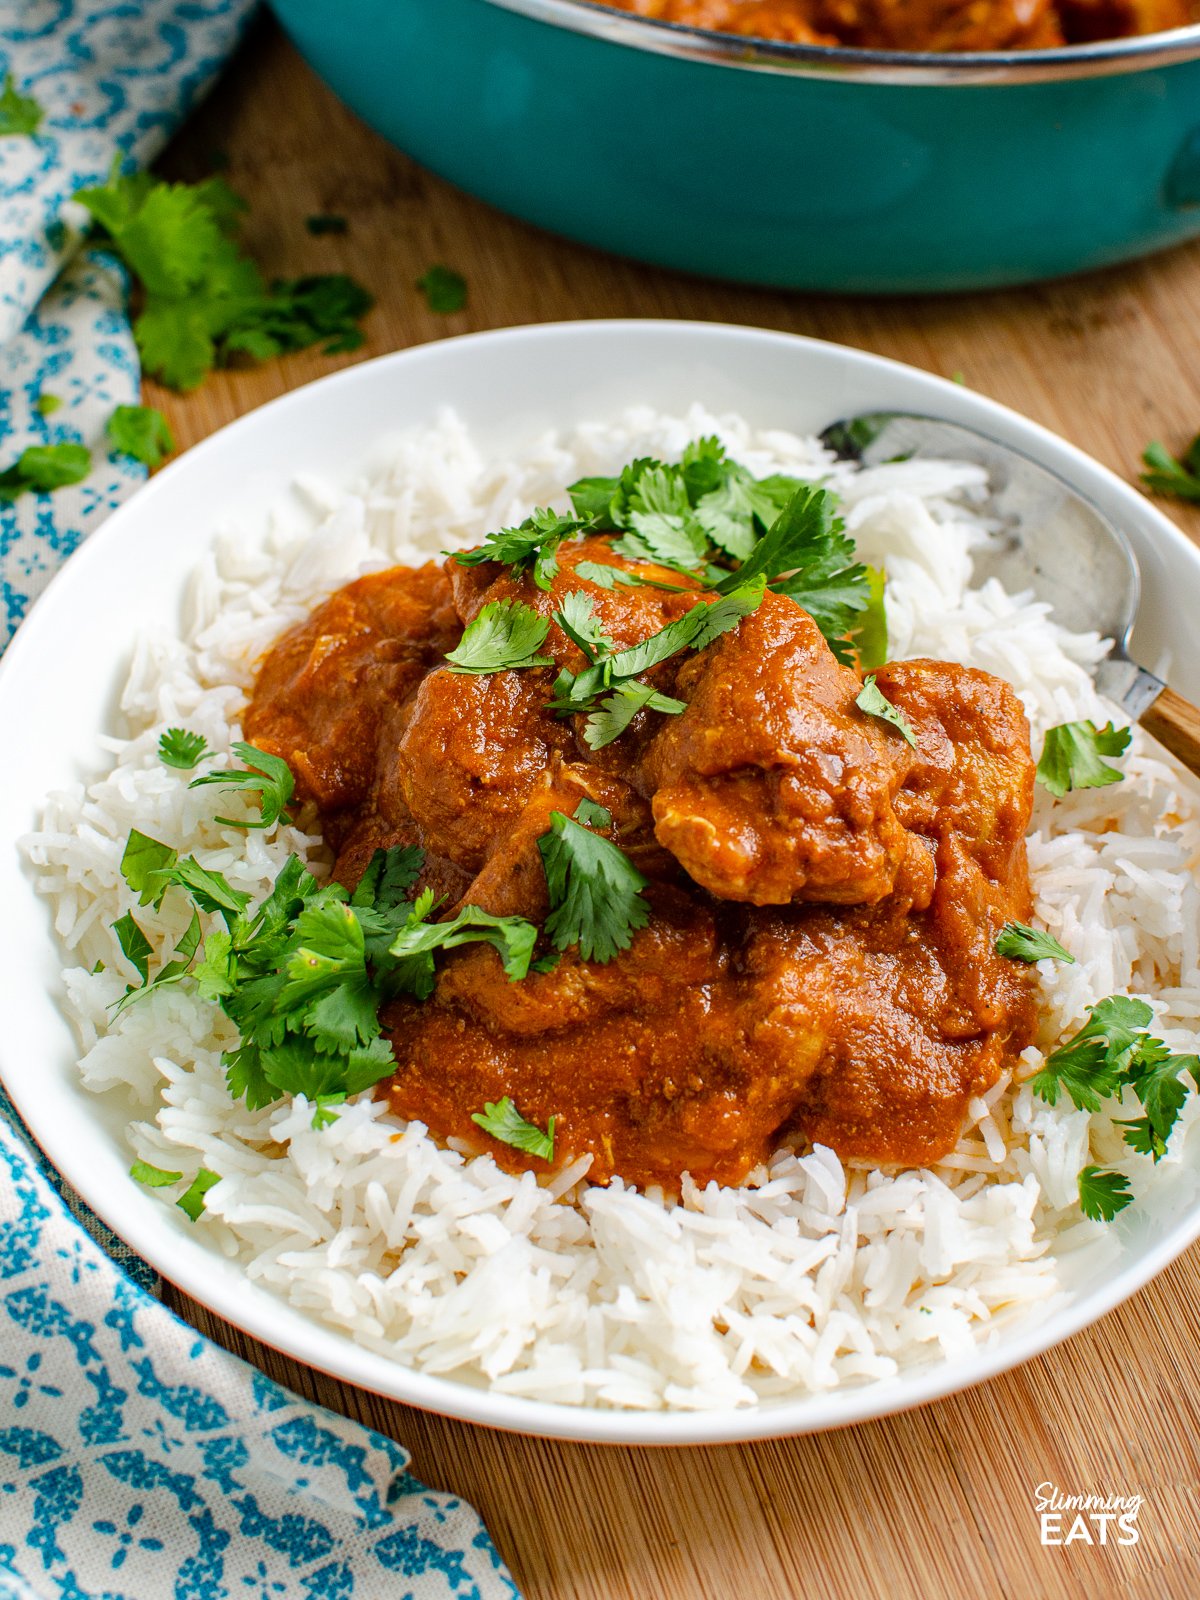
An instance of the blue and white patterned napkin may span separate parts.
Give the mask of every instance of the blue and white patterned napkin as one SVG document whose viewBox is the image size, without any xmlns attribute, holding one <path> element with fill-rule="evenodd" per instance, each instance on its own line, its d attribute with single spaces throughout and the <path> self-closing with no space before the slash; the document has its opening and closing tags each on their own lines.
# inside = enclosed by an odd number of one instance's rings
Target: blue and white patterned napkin
<svg viewBox="0 0 1200 1600">
<path fill-rule="evenodd" d="M 298 1398 L 189 1329 L 147 1291 L 154 1277 L 87 1213 L 30 1145 L 0 1087 L 0 1600 L 511 1600 L 519 1594 L 474 1510 L 451 1496 L 430 1492 L 408 1473 L 408 1455 L 393 1441 Z M 254 0 L 0 0 L 0 70 L 48 111 L 38 137 L 0 137 L 0 470 L 31 444 L 77 438 L 93 449 L 94 471 L 81 485 L 0 505 L 0 650 L 63 559 L 145 475 L 135 462 L 106 454 L 103 429 L 115 406 L 139 399 L 140 376 L 122 271 L 104 253 L 81 249 L 81 222 L 69 200 L 76 188 L 105 178 L 115 154 L 145 162 L 159 149 L 236 43 Z M 48 418 L 35 404 L 44 393 L 63 402 Z"/>
</svg>

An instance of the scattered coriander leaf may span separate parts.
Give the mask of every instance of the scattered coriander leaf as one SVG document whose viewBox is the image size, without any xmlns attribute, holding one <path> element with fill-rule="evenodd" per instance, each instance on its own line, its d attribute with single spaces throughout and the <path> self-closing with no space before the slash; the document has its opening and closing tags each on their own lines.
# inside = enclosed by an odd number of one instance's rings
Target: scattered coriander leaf
<svg viewBox="0 0 1200 1600">
<path fill-rule="evenodd" d="M 0 473 L 0 501 L 12 501 L 25 492 L 46 493 L 81 482 L 91 470 L 91 455 L 86 446 L 74 441 L 63 441 L 58 443 L 30 446 L 24 450 L 15 463 Z"/>
<path fill-rule="evenodd" d="M 1064 723 L 1047 729 L 1043 751 L 1037 766 L 1037 780 L 1056 798 L 1062 798 L 1069 790 L 1102 787 L 1121 781 L 1124 774 L 1105 763 L 1101 758 L 1121 756 L 1127 749 L 1132 737 L 1130 728 L 1118 728 L 1110 723 L 1098 730 L 1091 720 Z"/>
<path fill-rule="evenodd" d="M 158 753 L 161 763 L 176 770 L 192 770 L 210 753 L 204 735 L 182 728 L 169 728 L 159 738 Z"/>
<path fill-rule="evenodd" d="M 312 275 L 274 282 L 265 301 L 244 308 L 225 330 L 221 354 L 241 352 L 256 360 L 268 359 L 320 344 L 324 355 L 350 352 L 362 346 L 365 337 L 358 323 L 374 305 L 374 299 L 358 282 L 343 274 Z"/>
<path fill-rule="evenodd" d="M 167 886 L 162 880 L 162 873 L 176 864 L 178 854 L 173 848 L 142 833 L 136 829 L 131 829 L 122 856 L 119 869 L 126 884 L 138 896 L 140 905 L 160 905 Z"/>
<path fill-rule="evenodd" d="M 17 135 L 32 136 L 38 134 L 44 115 L 43 108 L 33 96 L 19 94 L 13 77 L 10 72 L 5 79 L 3 91 L 0 95 L 0 137 Z"/>
<path fill-rule="evenodd" d="M 1051 933 L 1011 920 L 1002 927 L 994 942 L 994 949 L 1000 956 L 1031 963 L 1046 959 L 1051 959 L 1074 965 L 1075 959 Z"/>
<path fill-rule="evenodd" d="M 1128 1180 L 1124 1174 L 1090 1165 L 1080 1172 L 1078 1180 L 1080 1210 L 1092 1220 L 1110 1221 L 1130 1204 L 1133 1198 Z"/>
<path fill-rule="evenodd" d="M 452 314 L 463 310 L 467 303 L 468 293 L 467 282 L 461 274 L 443 265 L 434 264 L 417 281 L 416 285 L 422 292 L 431 311 L 441 314 Z"/>
<path fill-rule="evenodd" d="M 582 825 L 603 831 L 612 827 L 611 813 L 604 807 L 586 797 L 578 803 L 572 819 Z"/>
<path fill-rule="evenodd" d="M 617 682 L 610 693 L 600 701 L 598 708 L 589 715 L 583 730 L 584 740 L 590 749 L 598 750 L 613 742 L 623 734 L 640 711 L 651 710 L 666 714 L 680 714 L 687 709 L 686 703 L 658 692 L 651 685 L 635 680 Z"/>
<path fill-rule="evenodd" d="M 187 1190 L 177 1201 L 177 1205 L 194 1224 L 206 1208 L 206 1195 L 220 1180 L 220 1175 L 202 1167 L 196 1174 Z"/>
<path fill-rule="evenodd" d="M 458 646 L 445 657 L 452 671 L 475 674 L 554 665 L 552 658 L 535 654 L 545 641 L 549 626 L 548 620 L 520 601 L 508 599 L 490 602 L 484 605 L 466 629 Z"/>
<path fill-rule="evenodd" d="M 521 1117 L 514 1104 L 507 1096 L 495 1103 L 485 1103 L 484 1112 L 472 1114 L 472 1120 L 497 1140 L 548 1162 L 553 1161 L 555 1117 L 551 1116 L 545 1132 Z"/>
<path fill-rule="evenodd" d="M 582 958 L 606 964 L 631 944 L 634 932 L 647 924 L 650 909 L 642 893 L 648 882 L 618 846 L 556 810 L 550 814 L 550 830 L 537 840 L 547 883 L 551 912 L 542 930 L 559 951 L 577 944 Z"/>
<path fill-rule="evenodd" d="M 1141 474 L 1141 480 L 1152 493 L 1172 496 L 1186 500 L 1200 502 L 1200 434 L 1192 440 L 1182 459 L 1176 459 L 1157 441 L 1150 443 L 1143 452 L 1142 461 L 1148 470 Z"/>
<path fill-rule="evenodd" d="M 341 1107 L 346 1103 L 346 1096 L 342 1094 L 332 1094 L 318 1097 L 315 1103 L 311 1120 L 311 1126 L 316 1132 L 329 1126 L 337 1120 Z"/>
<path fill-rule="evenodd" d="M 35 403 L 35 408 L 40 416 L 47 417 L 55 413 L 63 407 L 64 401 L 59 395 L 44 391 L 39 394 Z"/>
<path fill-rule="evenodd" d="M 186 857 L 148 874 L 143 892 L 156 896 L 154 903 L 159 905 L 166 887 L 177 886 L 186 890 L 198 908 L 207 914 L 221 914 L 230 927 L 249 902 L 249 895 L 244 891 L 233 889 L 221 873 L 204 867 L 192 857 Z"/>
<path fill-rule="evenodd" d="M 563 516 L 548 508 L 538 508 L 519 525 L 488 533 L 482 544 L 470 550 L 453 552 L 453 558 L 458 564 L 470 566 L 491 562 L 506 564 L 518 571 L 532 566 L 535 585 L 544 591 L 548 590 L 559 570 L 556 552 L 563 540 L 588 530 L 590 522 Z"/>
<path fill-rule="evenodd" d="M 538 933 L 536 925 L 520 917 L 496 916 L 468 904 L 452 920 L 435 923 L 416 921 L 401 929 L 390 947 L 390 953 L 401 960 L 429 957 L 437 950 L 452 949 L 467 943 L 484 942 L 491 944 L 500 954 L 505 974 L 513 982 L 527 976 Z"/>
<path fill-rule="evenodd" d="M 137 1182 L 151 1188 L 165 1187 L 182 1179 L 182 1173 L 178 1171 L 169 1171 L 139 1160 L 134 1162 L 129 1169 L 129 1175 Z"/>
<path fill-rule="evenodd" d="M 1030 1081 L 1031 1092 L 1053 1106 L 1064 1088 L 1077 1110 L 1099 1111 L 1102 1099 L 1116 1093 L 1145 1028 L 1153 1019 L 1153 1012 L 1147 1003 L 1127 996 L 1112 996 L 1091 1007 L 1089 1020 L 1073 1038 L 1053 1052 Z"/>
<path fill-rule="evenodd" d="M 175 442 L 165 416 L 157 409 L 140 405 L 121 405 L 114 410 L 106 426 L 107 434 L 115 449 L 131 456 L 151 469 L 157 468 L 175 448 Z"/>
<path fill-rule="evenodd" d="M 595 614 L 592 600 L 582 591 L 572 590 L 565 595 L 561 606 L 552 619 L 581 651 L 590 665 L 594 665 L 599 656 L 612 654 L 616 649 L 614 640 L 605 633 Z"/>
<path fill-rule="evenodd" d="M 1137 1153 L 1150 1156 L 1156 1165 L 1166 1153 L 1166 1143 L 1155 1130 L 1150 1118 L 1145 1116 L 1137 1119 L 1122 1121 L 1117 1121 L 1113 1124 L 1125 1130 L 1123 1134 L 1124 1142 Z"/>
<path fill-rule="evenodd" d="M 689 592 L 690 586 L 667 583 L 647 578 L 622 568 L 600 563 L 582 561 L 575 564 L 574 575 L 608 591 L 616 587 L 651 587 L 669 592 Z"/>
<path fill-rule="evenodd" d="M 1127 1067 L 1127 1081 L 1142 1105 L 1154 1134 L 1163 1147 L 1163 1152 L 1187 1097 L 1188 1088 L 1179 1078 L 1180 1071 L 1187 1070 L 1195 1083 L 1200 1086 L 1200 1063 L 1194 1055 L 1175 1055 L 1164 1042 L 1146 1035 L 1139 1043 Z"/>
<path fill-rule="evenodd" d="M 887 661 L 889 648 L 888 629 L 885 601 L 886 575 L 881 569 L 867 565 L 868 602 L 849 632 L 860 672 L 866 673 L 880 667 Z"/>
<path fill-rule="evenodd" d="M 416 882 L 424 865 L 425 853 L 419 846 L 399 846 L 375 851 L 363 875 L 349 899 L 354 907 L 376 907 L 386 911 L 401 905 Z"/>
<path fill-rule="evenodd" d="M 307 216 L 304 222 L 308 232 L 314 236 L 335 235 L 345 235 L 348 230 L 348 222 L 344 215 L 328 213 L 320 213 Z"/>
<path fill-rule="evenodd" d="M 112 930 L 116 934 L 121 950 L 139 975 L 142 985 L 146 984 L 153 948 L 140 926 L 129 912 L 112 924 Z"/>
<path fill-rule="evenodd" d="M 248 765 L 245 769 L 231 769 L 207 774 L 191 781 L 189 788 L 214 784 L 222 787 L 242 789 L 246 793 L 259 795 L 259 821 L 250 821 L 216 817 L 216 821 L 228 826 L 250 829 L 268 829 L 280 820 L 291 821 L 285 809 L 294 792 L 294 780 L 286 761 L 245 742 L 237 742 L 232 747 L 233 754 Z"/>
<path fill-rule="evenodd" d="M 916 736 L 903 713 L 889 701 L 877 685 L 874 674 L 867 674 L 862 689 L 856 698 L 855 704 L 866 713 L 888 723 L 899 731 L 909 745 L 915 748 L 917 744 Z"/>
</svg>

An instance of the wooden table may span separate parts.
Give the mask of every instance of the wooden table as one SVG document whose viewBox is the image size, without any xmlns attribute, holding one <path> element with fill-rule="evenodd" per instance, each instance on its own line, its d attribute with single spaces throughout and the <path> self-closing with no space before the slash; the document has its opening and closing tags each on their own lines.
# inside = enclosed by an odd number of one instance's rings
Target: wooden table
<svg viewBox="0 0 1200 1600">
<path fill-rule="evenodd" d="M 419 1476 L 468 1497 L 480 1510 L 529 1600 L 794 1600 L 801 1597 L 1013 1597 L 1192 1597 L 1200 1586 L 1200 1250 L 1194 1249 L 1149 1288 L 1097 1327 L 1011 1375 L 912 1414 L 819 1437 L 738 1447 L 652 1451 L 576 1446 L 508 1436 L 413 1411 L 319 1376 L 246 1339 L 189 1302 L 180 1307 L 191 1321 L 297 1390 L 393 1435 L 411 1449 Z M 185 447 L 249 408 L 349 361 L 464 331 L 545 320 L 643 316 L 729 321 L 820 335 L 952 376 L 1048 425 L 1124 475 L 1135 475 L 1140 448 L 1153 436 L 1180 448 L 1200 426 L 1200 246 L 1075 282 L 964 298 L 837 300 L 712 284 L 631 264 L 548 237 L 456 192 L 371 135 L 312 75 L 270 24 L 263 24 L 164 165 L 175 176 L 197 178 L 227 159 L 227 178 L 252 204 L 244 236 L 269 275 L 348 270 L 377 294 L 364 352 L 335 360 L 309 351 L 272 364 L 216 374 L 189 398 L 152 391 Z M 1041 1547 L 1032 1491 L 1047 1480 L 1069 1493 L 1140 1493 L 1145 1499 L 1136 1547 Z M 413 282 L 434 261 L 457 267 L 470 281 L 469 310 L 447 317 L 429 312 Z M 320 211 L 346 215 L 347 235 L 310 237 L 303 219 Z M 1200 537 L 1200 512 L 1171 504 L 1183 527 Z"/>
</svg>

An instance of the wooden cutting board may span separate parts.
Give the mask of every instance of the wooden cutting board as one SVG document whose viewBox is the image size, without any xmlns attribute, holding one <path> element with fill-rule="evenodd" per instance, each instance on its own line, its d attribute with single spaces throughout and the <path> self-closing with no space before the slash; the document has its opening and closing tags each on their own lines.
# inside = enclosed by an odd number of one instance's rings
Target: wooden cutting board
<svg viewBox="0 0 1200 1600">
<path fill-rule="evenodd" d="M 963 1600 L 963 1596 L 1097 1600 L 1105 1596 L 1194 1597 L 1200 1586 L 1200 1249 L 1193 1249 L 1144 1292 L 1094 1328 L 1009 1376 L 911 1414 L 818 1437 L 738 1447 L 652 1451 L 566 1445 L 509 1436 L 425 1415 L 319 1376 L 244 1337 L 177 1295 L 182 1315 L 295 1389 L 391 1434 L 407 1446 L 424 1481 L 467 1496 L 481 1512 L 529 1600 L 860 1600 Z M 1049 426 L 1125 476 L 1135 475 L 1141 447 L 1155 437 L 1178 449 L 1200 428 L 1200 245 L 1074 282 L 962 298 L 839 300 L 711 284 L 617 260 L 546 236 L 454 191 L 370 134 L 310 73 L 273 26 L 261 23 L 214 96 L 170 153 L 166 171 L 193 180 L 220 166 L 251 207 L 245 237 L 269 276 L 349 270 L 377 294 L 366 349 L 351 358 L 303 353 L 272 364 L 216 374 L 189 398 L 151 391 L 186 447 L 253 406 L 350 361 L 467 330 L 580 317 L 671 317 L 755 324 L 846 342 L 951 376 Z M 1042 1546 L 1033 1493 L 1046 1482 L 1069 1494 L 1142 1495 L 1138 1544 Z M 430 313 L 413 283 L 435 261 L 457 268 L 470 281 L 469 309 L 448 317 Z M 346 235 L 311 237 L 304 218 L 325 211 L 347 217 Z M 1200 508 L 1163 507 L 1200 538 Z"/>
</svg>

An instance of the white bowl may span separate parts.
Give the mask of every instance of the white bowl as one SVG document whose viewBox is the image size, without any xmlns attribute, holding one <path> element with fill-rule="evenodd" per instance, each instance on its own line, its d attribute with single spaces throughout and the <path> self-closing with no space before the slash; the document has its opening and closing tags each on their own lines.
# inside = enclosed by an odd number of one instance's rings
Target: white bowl
<svg viewBox="0 0 1200 1600">
<path fill-rule="evenodd" d="M 1015 414 L 948 381 L 854 350 L 769 332 L 715 325 L 634 321 L 540 326 L 442 341 L 351 368 L 275 401 L 223 430 L 169 466 L 116 513 L 67 564 L 23 626 L 0 667 L 0 908 L 0 971 L 5 975 L 0 1077 L 50 1158 L 93 1209 L 164 1276 L 238 1327 L 313 1367 L 416 1406 L 503 1428 L 572 1439 L 630 1443 L 710 1443 L 803 1433 L 872 1418 L 951 1393 L 1032 1357 L 1112 1309 L 1160 1271 L 1200 1233 L 1200 1171 L 1181 1164 L 1151 1217 L 1136 1207 L 1118 1226 L 1122 1255 L 1108 1278 L 1080 1285 L 1046 1321 L 1008 1333 L 997 1346 L 877 1383 L 750 1409 L 642 1414 L 556 1405 L 499 1395 L 395 1364 L 286 1306 L 198 1240 L 183 1217 L 129 1180 L 120 1109 L 82 1090 L 77 1081 L 75 1041 L 60 1009 L 61 965 L 46 905 L 36 897 L 14 842 L 32 828 L 47 792 L 98 769 L 97 732 L 113 728 L 114 704 L 140 619 L 177 616 L 186 579 L 222 524 L 254 529 L 286 498 L 297 471 L 352 478 L 399 432 L 431 421 L 439 405 L 451 404 L 491 450 L 521 443 L 540 430 L 608 417 L 633 402 L 679 412 L 698 399 L 714 411 L 737 410 L 754 424 L 812 433 L 838 417 L 888 408 L 944 415 L 1016 446 L 1073 482 L 1128 533 L 1142 566 L 1143 595 L 1135 643 L 1147 666 L 1171 661 L 1176 688 L 1200 697 L 1200 663 L 1192 646 L 1192 620 L 1200 611 L 1200 552 L 1143 497 L 1080 452 Z"/>
</svg>

